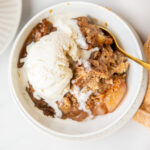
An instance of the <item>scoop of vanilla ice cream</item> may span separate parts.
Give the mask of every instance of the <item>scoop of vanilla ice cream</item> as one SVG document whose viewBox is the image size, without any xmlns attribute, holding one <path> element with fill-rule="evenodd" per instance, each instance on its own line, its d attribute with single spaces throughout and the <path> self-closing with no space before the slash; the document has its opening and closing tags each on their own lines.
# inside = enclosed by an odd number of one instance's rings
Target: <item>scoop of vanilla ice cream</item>
<svg viewBox="0 0 150 150">
<path fill-rule="evenodd" d="M 57 118 L 61 116 L 61 113 L 57 106 L 56 101 L 61 100 L 66 93 L 70 90 L 70 81 L 73 75 L 71 68 L 69 68 L 69 60 L 68 56 L 72 57 L 72 60 L 76 61 L 82 57 L 81 50 L 80 48 L 85 49 L 89 48 L 77 24 L 76 20 L 73 19 L 67 16 L 68 17 L 62 16 L 55 16 L 50 18 L 50 20 L 57 29 L 58 30 L 42 37 L 38 42 L 33 42 L 27 46 L 27 56 L 21 60 L 24 64 L 20 71 L 23 81 L 27 85 L 28 80 L 35 91 L 33 94 L 35 95 L 37 99 L 43 98 L 47 103 L 55 109 L 56 114 Z"/>
<path fill-rule="evenodd" d="M 27 55 L 26 60 L 24 66 L 23 66 L 26 71 L 28 79 L 30 83 L 31 84 L 38 95 L 43 98 L 49 103 L 49 101 L 53 101 L 60 100 L 69 89 L 70 87 L 70 81 L 72 77 L 72 71 L 69 67 L 69 61 L 66 55 L 70 55 L 75 62 L 79 57 L 79 51 L 77 45 L 74 40 L 71 39 L 68 35 L 61 31 L 55 31 L 57 32 L 52 32 L 52 33 L 41 38 L 38 42 L 30 44 L 27 48 Z"/>
</svg>

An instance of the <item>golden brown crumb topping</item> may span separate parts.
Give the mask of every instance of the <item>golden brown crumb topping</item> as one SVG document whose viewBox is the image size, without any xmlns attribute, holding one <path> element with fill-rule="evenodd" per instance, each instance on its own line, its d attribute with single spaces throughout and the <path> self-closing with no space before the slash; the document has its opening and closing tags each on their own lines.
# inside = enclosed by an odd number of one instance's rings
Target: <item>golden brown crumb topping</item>
<svg viewBox="0 0 150 150">
<path fill-rule="evenodd" d="M 104 35 L 104 34 L 98 27 L 93 24 L 90 23 L 87 17 L 78 17 L 77 19 L 78 25 L 80 28 L 82 33 L 86 39 L 87 44 L 88 42 L 89 48 L 90 49 L 94 47 L 98 47 L 102 48 L 104 44 L 107 45 L 109 45 L 113 43 L 113 41 L 111 37 L 107 35 Z"/>
</svg>

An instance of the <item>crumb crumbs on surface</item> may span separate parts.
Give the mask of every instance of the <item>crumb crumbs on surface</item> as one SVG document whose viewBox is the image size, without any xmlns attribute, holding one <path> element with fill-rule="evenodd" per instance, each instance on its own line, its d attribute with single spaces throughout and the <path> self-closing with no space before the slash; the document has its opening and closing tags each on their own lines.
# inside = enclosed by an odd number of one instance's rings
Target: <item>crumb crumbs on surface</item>
<svg viewBox="0 0 150 150">
<path fill-rule="evenodd" d="M 105 6 L 104 8 L 111 12 L 113 11 L 109 8 Z"/>
<path fill-rule="evenodd" d="M 92 18 L 94 22 L 94 23 L 98 23 L 98 19 L 96 18 Z"/>
<path fill-rule="evenodd" d="M 53 12 L 52 8 L 51 10 L 50 8 L 49 13 L 52 14 Z"/>
<path fill-rule="evenodd" d="M 106 28 L 108 25 L 108 23 L 106 22 L 104 24 Z"/>
</svg>

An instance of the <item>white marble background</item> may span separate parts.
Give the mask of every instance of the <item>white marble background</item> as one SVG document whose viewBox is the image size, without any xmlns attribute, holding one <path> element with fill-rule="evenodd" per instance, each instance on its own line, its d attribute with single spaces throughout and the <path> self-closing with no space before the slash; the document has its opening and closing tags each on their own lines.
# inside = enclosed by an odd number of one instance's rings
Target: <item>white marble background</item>
<svg viewBox="0 0 150 150">
<path fill-rule="evenodd" d="M 0 150 L 28 150 L 32 149 L 41 150 L 47 149 L 52 150 L 69 150 L 67 149 L 76 150 L 84 149 L 88 150 L 92 149 L 97 150 L 143 150 L 150 150 L 150 133 L 149 129 L 147 129 L 131 120 L 121 129 L 112 135 L 101 140 L 97 140 L 82 142 L 64 141 L 48 135 L 40 131 L 29 123 L 22 115 L 13 101 L 10 95 L 8 84 L 8 64 L 9 56 L 11 49 L 11 45 L 4 54 L 0 56 Z M 136 29 L 144 43 L 147 37 L 150 32 L 150 0 L 89 0 L 91 1 L 108 7 L 119 14 L 124 18 Z M 20 30 L 27 21 L 38 12 L 51 5 L 55 3 L 63 2 L 65 0 L 23 0 L 23 13 L 19 30 Z"/>
</svg>

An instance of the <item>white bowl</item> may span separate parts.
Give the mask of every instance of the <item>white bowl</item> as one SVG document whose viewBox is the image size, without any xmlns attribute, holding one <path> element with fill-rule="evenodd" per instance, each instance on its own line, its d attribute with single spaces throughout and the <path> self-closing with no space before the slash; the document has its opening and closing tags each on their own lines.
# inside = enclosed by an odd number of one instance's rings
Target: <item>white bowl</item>
<svg viewBox="0 0 150 150">
<path fill-rule="evenodd" d="M 127 81 L 128 87 L 128 91 L 123 101 L 117 109 L 113 113 L 106 115 L 97 117 L 96 119 L 87 121 L 81 123 L 70 120 L 52 119 L 54 118 L 44 116 L 42 112 L 35 107 L 34 106 L 31 100 L 24 90 L 20 85 L 17 72 L 17 62 L 19 53 L 24 42 L 27 36 L 31 31 L 34 26 L 41 21 L 41 19 L 46 17 L 60 13 L 81 12 L 85 14 L 98 19 L 101 24 L 108 23 L 108 27 L 117 38 L 120 43 L 121 47 L 125 49 L 129 53 L 138 58 L 143 59 L 142 48 L 141 42 L 132 28 L 113 12 L 105 8 L 95 4 L 84 2 L 66 2 L 48 8 L 38 14 L 29 21 L 24 27 L 21 31 L 16 40 L 13 47 L 10 58 L 9 67 L 9 79 L 10 87 L 13 97 L 17 103 L 18 106 L 26 117 L 36 126 L 41 129 L 47 133 L 61 137 L 69 139 L 77 139 L 77 140 L 94 138 L 95 137 L 103 137 L 115 131 L 124 125 L 134 114 L 137 110 L 141 103 L 144 96 L 147 85 L 147 72 L 141 66 L 130 60 L 130 68 L 129 68 Z M 53 12 L 51 15 L 48 11 L 52 8 Z"/>
<path fill-rule="evenodd" d="M 0 0 L 0 55 L 5 51 L 12 41 L 17 31 L 20 21 L 22 10 L 22 0 Z"/>
</svg>

